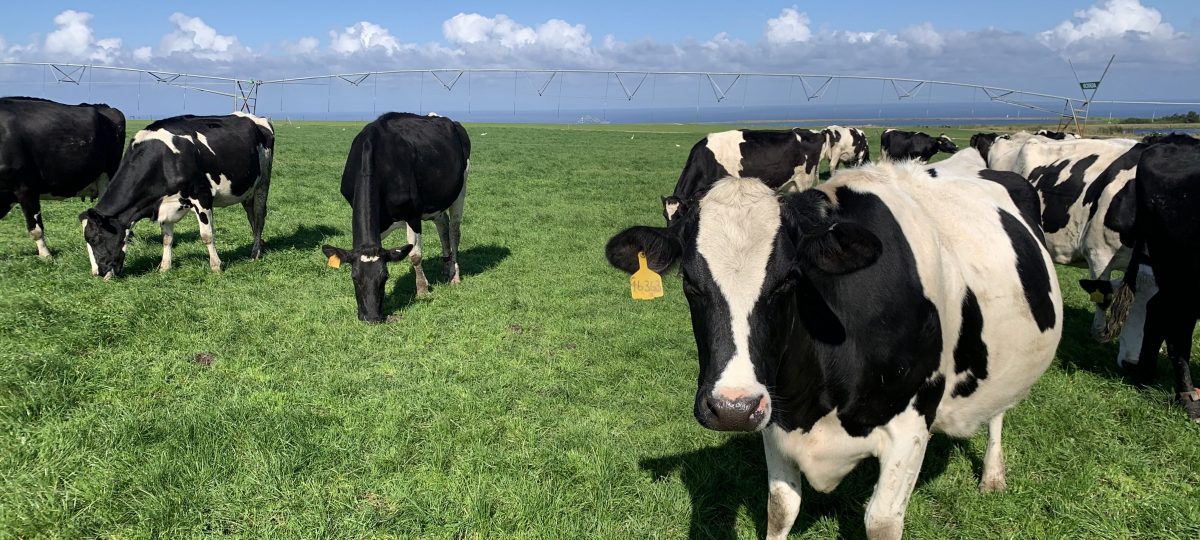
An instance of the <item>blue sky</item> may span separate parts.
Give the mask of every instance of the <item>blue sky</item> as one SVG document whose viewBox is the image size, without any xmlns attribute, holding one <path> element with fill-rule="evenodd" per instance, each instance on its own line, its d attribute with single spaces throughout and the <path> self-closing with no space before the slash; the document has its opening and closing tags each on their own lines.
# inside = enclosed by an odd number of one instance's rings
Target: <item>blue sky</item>
<svg viewBox="0 0 1200 540">
<path fill-rule="evenodd" d="M 1103 97 L 1193 100 L 1200 94 L 1200 0 L 1006 0 L 1002 2 L 791 1 L 779 2 L 640 1 L 574 2 L 403 2 L 378 0 L 331 2 L 288 2 L 213 0 L 198 2 L 83 0 L 73 1 L 8 2 L 0 19 L 0 60 L 82 62 L 266 79 L 364 70 L 443 67 L 499 67 L 791 72 L 902 76 L 982 83 L 1063 94 L 1077 92 L 1065 59 L 1075 61 L 1085 79 L 1095 75 L 1112 53 L 1118 57 Z"/>
</svg>

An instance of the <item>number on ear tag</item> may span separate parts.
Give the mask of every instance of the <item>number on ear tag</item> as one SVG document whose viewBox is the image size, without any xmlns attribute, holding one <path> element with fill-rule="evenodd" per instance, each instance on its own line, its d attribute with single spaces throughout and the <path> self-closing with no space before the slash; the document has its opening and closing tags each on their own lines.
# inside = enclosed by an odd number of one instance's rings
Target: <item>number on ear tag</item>
<svg viewBox="0 0 1200 540">
<path fill-rule="evenodd" d="M 341 258 L 336 255 L 330 255 L 327 263 L 329 267 L 336 269 L 340 268 L 341 262 Z"/>
<path fill-rule="evenodd" d="M 1100 304 L 1104 302 L 1106 296 L 1102 292 L 1098 291 L 1094 291 L 1090 294 L 1090 298 L 1093 303 Z"/>
<path fill-rule="evenodd" d="M 631 295 L 633 299 L 644 300 L 651 300 L 664 296 L 661 277 L 655 272 L 648 268 L 646 256 L 643 252 L 638 252 L 639 270 L 630 277 Z"/>
</svg>

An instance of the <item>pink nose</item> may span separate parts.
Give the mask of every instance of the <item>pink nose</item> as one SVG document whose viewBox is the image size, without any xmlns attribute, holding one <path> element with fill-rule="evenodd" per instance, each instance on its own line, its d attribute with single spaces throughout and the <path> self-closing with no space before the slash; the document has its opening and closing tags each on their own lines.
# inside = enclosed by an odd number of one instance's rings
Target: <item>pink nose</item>
<svg viewBox="0 0 1200 540">
<path fill-rule="evenodd" d="M 735 390 L 716 392 L 703 400 L 700 416 L 701 423 L 711 429 L 722 431 L 754 431 L 759 428 L 766 416 L 770 403 L 769 395 L 761 394 L 750 394 L 744 391 Z"/>
</svg>

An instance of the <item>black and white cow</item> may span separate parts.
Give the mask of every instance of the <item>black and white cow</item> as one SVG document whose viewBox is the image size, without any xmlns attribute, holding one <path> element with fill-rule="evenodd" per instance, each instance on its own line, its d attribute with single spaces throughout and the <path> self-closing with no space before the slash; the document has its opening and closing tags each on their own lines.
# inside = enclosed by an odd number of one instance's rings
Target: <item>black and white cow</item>
<svg viewBox="0 0 1200 540">
<path fill-rule="evenodd" d="M 383 115 L 363 128 L 353 141 L 341 179 L 341 192 L 352 208 L 353 249 L 348 250 L 323 245 L 324 254 L 351 265 L 359 319 L 368 322 L 382 322 L 385 285 L 388 278 L 387 263 L 401 260 L 407 255 L 413 265 L 418 296 L 428 294 L 429 285 L 422 267 L 421 233 L 423 220 L 434 220 L 442 245 L 443 278 L 453 284 L 461 281 L 457 258 L 471 147 L 467 132 L 459 123 L 444 117 L 391 112 Z M 409 245 L 393 249 L 383 249 L 381 242 L 391 231 L 406 226 Z"/>
<path fill-rule="evenodd" d="M 908 159 L 926 162 L 938 152 L 953 153 L 959 149 L 950 138 L 942 134 L 935 138 L 920 132 L 903 131 L 894 129 L 886 129 L 881 136 L 881 149 L 884 159 L 901 160 Z"/>
<path fill-rule="evenodd" d="M 1139 156 L 1147 146 L 1128 139 L 1081 139 L 1057 141 L 1026 133 L 996 138 L 989 148 L 988 164 L 990 168 L 1015 172 L 1028 179 L 1036 188 L 1042 203 L 1041 223 L 1049 250 L 1056 263 L 1083 266 L 1089 269 L 1090 279 L 1082 281 L 1085 288 L 1096 290 L 1108 285 L 1111 271 L 1124 269 L 1129 260 L 1130 244 L 1122 241 L 1120 232 L 1105 224 L 1105 219 L 1124 186 L 1134 177 Z M 1092 328 L 1093 335 L 1106 341 L 1116 337 L 1105 332 L 1106 322 L 1105 310 L 1112 295 L 1098 297 Z M 1123 355 L 1117 362 L 1136 363 L 1136 352 L 1140 347 L 1134 335 L 1122 336 L 1129 344 L 1122 345 Z"/>
<path fill-rule="evenodd" d="M 51 254 L 45 243 L 40 200 L 45 199 L 60 199 L 76 196 L 95 198 L 103 192 L 110 178 L 114 176 L 121 160 L 125 136 L 125 117 L 119 110 L 105 105 L 84 104 L 73 106 L 35 98 L 9 97 L 0 99 L 0 219 L 8 214 L 14 204 L 21 204 L 29 233 L 35 242 L 40 258 L 50 258 Z"/>
<path fill-rule="evenodd" d="M 829 182 L 801 193 L 781 195 L 752 179 L 729 178 L 718 182 L 698 204 L 683 206 L 669 228 L 632 227 L 611 238 L 605 251 L 610 264 L 627 272 L 636 271 L 639 251 L 658 272 L 679 263 L 701 366 L 693 413 L 704 427 L 719 430 L 763 432 L 769 483 L 768 538 L 785 538 L 799 510 L 801 475 L 818 491 L 829 492 L 864 458 L 878 456 L 881 474 L 865 515 L 869 538 L 900 538 L 907 502 L 918 475 L 931 430 L 965 438 L 987 423 L 989 436 L 981 486 L 986 492 L 1006 487 L 1001 435 L 1004 412 L 1021 400 L 1051 362 L 1061 335 L 1062 303 L 1051 260 L 1039 237 L 1036 213 L 1020 210 L 1007 191 L 1017 189 L 1026 208 L 1037 197 L 1022 179 L 999 172 L 1009 181 L 988 181 L 989 170 L 963 174 L 957 166 L 938 170 L 936 177 L 920 164 L 884 162 L 838 172 Z"/>
<path fill-rule="evenodd" d="M 190 212 L 197 216 L 201 238 L 207 248 L 210 268 L 216 272 L 222 270 L 213 239 L 213 209 L 241 202 L 247 214 L 253 234 L 251 258 L 260 259 L 264 247 L 262 235 L 265 220 L 275 138 L 272 125 L 267 119 L 239 112 L 224 116 L 178 116 L 154 122 L 136 134 L 109 188 L 96 205 L 80 215 L 89 252 L 92 273 L 107 278 L 120 274 L 124 264 L 127 234 L 138 220 L 149 218 L 159 223 L 162 230 L 163 254 L 159 269 L 165 272 L 172 267 L 173 225 Z"/>
<path fill-rule="evenodd" d="M 1153 268 L 1153 280 L 1158 292 L 1145 303 L 1144 338 L 1142 342 L 1136 377 L 1144 381 L 1152 379 L 1160 347 L 1165 339 L 1168 356 L 1174 367 L 1176 395 L 1193 421 L 1200 422 L 1200 391 L 1194 387 L 1190 372 L 1190 358 L 1195 327 L 1200 315 L 1200 225 L 1200 140 L 1181 135 L 1161 139 L 1141 153 L 1137 166 L 1136 178 L 1125 191 L 1133 191 L 1132 200 L 1120 200 L 1109 222 L 1135 239 L 1135 254 L 1126 275 L 1126 285 L 1137 288 L 1138 297 L 1143 293 L 1139 285 L 1145 275 L 1133 269 L 1147 261 Z M 1126 321 L 1126 327 L 1133 326 L 1137 321 Z"/>
<path fill-rule="evenodd" d="M 824 134 L 806 129 L 795 128 L 791 130 L 734 130 L 710 134 L 694 145 L 672 195 L 662 199 L 664 217 L 670 223 L 677 208 L 682 204 L 699 200 L 714 182 L 727 176 L 757 178 L 773 189 L 799 191 L 815 184 L 819 176 L 819 167 L 825 145 Z"/>
<path fill-rule="evenodd" d="M 1054 140 L 1070 140 L 1079 138 L 1077 134 L 1068 132 L 1047 130 L 1047 129 L 1038 130 L 1035 134 Z"/>
<path fill-rule="evenodd" d="M 825 147 L 822 158 L 829 161 L 830 172 L 837 170 L 841 165 L 858 166 L 870 161 L 869 146 L 867 136 L 861 129 L 838 126 L 834 125 L 822 130 L 825 140 Z"/>
</svg>

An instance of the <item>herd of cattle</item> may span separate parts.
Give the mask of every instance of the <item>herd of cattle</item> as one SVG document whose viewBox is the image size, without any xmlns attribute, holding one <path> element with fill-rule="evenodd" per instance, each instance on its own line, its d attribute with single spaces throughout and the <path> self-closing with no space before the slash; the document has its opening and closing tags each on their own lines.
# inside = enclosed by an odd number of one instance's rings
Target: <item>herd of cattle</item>
<svg viewBox="0 0 1200 540">
<path fill-rule="evenodd" d="M 661 198 L 666 227 L 634 226 L 609 239 L 605 255 L 616 268 L 633 273 L 642 254 L 655 271 L 680 267 L 701 365 L 693 414 L 708 429 L 763 432 L 769 476 L 769 538 L 785 537 L 799 511 L 801 473 L 817 490 L 831 491 L 864 457 L 880 458 L 880 478 L 865 514 L 871 538 L 897 538 L 931 431 L 963 438 L 988 425 L 981 490 L 1005 489 L 1005 470 L 1001 439 L 1004 412 L 1024 397 L 1054 357 L 1063 330 L 1063 305 L 1054 263 L 1086 265 L 1092 278 L 1080 282 L 1096 305 L 1092 333 L 1101 340 L 1120 339 L 1118 362 L 1139 384 L 1150 381 L 1162 342 L 1175 369 L 1176 394 L 1191 419 L 1200 422 L 1200 396 L 1189 374 L 1191 338 L 1200 306 L 1200 140 L 1178 135 L 1134 140 L 1082 139 L 1065 133 L 976 134 L 961 152 L 950 138 L 889 129 L 881 135 L 881 161 L 871 164 L 868 139 L 861 129 L 832 126 L 824 130 L 737 130 L 710 134 L 693 146 L 672 195 Z M 39 200 L 80 196 L 100 199 L 79 216 L 93 274 L 108 279 L 121 273 L 133 223 L 149 217 L 163 228 L 162 272 L 172 267 L 173 225 L 189 213 L 196 215 L 213 271 L 222 269 L 213 240 L 213 208 L 242 203 L 254 234 L 251 257 L 261 257 L 275 139 L 270 121 L 247 114 L 173 117 L 149 124 L 125 146 L 125 117 L 105 105 L 65 105 L 35 98 L 4 98 L 0 100 L 0 218 L 19 203 L 40 256 L 48 258 Z M 322 246 L 331 266 L 350 265 L 360 320 L 381 321 L 388 262 L 410 258 L 420 295 L 428 293 L 420 242 L 423 220 L 433 220 L 441 238 L 444 280 L 459 282 L 457 255 L 472 145 L 461 124 L 439 116 L 387 113 L 365 127 L 352 141 L 340 188 L 352 211 L 352 248 Z M 403 224 L 407 245 L 384 249 L 382 240 Z M 827 159 L 833 176 L 818 184 L 820 164 Z M 954 154 L 940 163 L 926 164 L 938 152 Z M 1124 270 L 1124 279 L 1110 280 L 1112 270 Z"/>
</svg>

